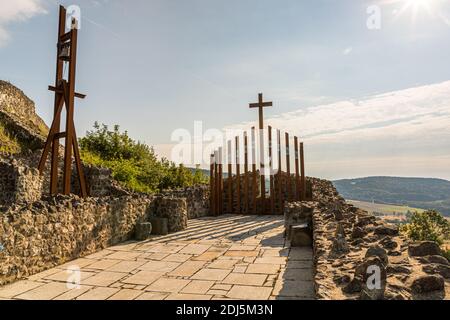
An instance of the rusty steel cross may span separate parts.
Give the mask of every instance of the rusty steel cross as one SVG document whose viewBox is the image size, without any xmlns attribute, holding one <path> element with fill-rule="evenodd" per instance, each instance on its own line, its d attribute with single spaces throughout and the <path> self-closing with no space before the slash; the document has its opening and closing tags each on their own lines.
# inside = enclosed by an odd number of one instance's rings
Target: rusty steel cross
<svg viewBox="0 0 450 320">
<path fill-rule="evenodd" d="M 252 103 L 250 104 L 250 108 L 259 108 L 259 128 L 260 130 L 264 130 L 264 115 L 263 111 L 265 107 L 273 107 L 273 103 L 271 102 L 264 102 L 263 99 L 263 95 L 261 92 L 259 95 L 259 99 L 258 103 Z"/>
</svg>

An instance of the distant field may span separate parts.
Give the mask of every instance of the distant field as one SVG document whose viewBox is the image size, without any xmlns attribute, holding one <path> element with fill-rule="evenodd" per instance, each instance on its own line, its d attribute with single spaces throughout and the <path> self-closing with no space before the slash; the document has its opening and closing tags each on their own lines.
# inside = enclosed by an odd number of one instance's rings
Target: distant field
<svg viewBox="0 0 450 320">
<path fill-rule="evenodd" d="M 351 204 L 359 208 L 379 217 L 383 219 L 387 222 L 392 223 L 399 224 L 407 222 L 407 213 L 422 212 L 426 210 L 404 206 L 400 206 L 389 204 L 380 204 L 368 202 L 359 201 L 351 200 L 347 200 L 347 203 Z"/>
<path fill-rule="evenodd" d="M 389 204 L 380 204 L 368 202 L 359 201 L 351 200 L 347 200 L 347 202 L 363 210 L 367 211 L 371 213 L 380 213 L 388 215 L 399 214 L 405 214 L 409 212 L 422 212 L 426 210 L 411 207 L 407 206 L 400 206 Z"/>
</svg>

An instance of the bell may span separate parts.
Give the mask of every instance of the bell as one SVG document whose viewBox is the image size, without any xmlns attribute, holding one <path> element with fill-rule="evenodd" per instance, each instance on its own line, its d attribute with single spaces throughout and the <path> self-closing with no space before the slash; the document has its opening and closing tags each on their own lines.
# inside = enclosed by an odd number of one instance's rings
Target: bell
<svg viewBox="0 0 450 320">
<path fill-rule="evenodd" d="M 59 58 L 65 61 L 68 61 L 70 58 L 70 45 L 68 44 L 63 44 L 60 49 Z"/>
</svg>

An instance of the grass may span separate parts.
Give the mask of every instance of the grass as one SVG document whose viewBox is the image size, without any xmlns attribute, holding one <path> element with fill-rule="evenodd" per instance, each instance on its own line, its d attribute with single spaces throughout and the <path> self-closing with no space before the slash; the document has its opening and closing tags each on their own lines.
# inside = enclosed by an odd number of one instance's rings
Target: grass
<svg viewBox="0 0 450 320">
<path fill-rule="evenodd" d="M 0 123 L 0 152 L 15 154 L 20 152 L 22 148 L 19 142 L 16 138 L 10 136 L 1 122 Z"/>
</svg>

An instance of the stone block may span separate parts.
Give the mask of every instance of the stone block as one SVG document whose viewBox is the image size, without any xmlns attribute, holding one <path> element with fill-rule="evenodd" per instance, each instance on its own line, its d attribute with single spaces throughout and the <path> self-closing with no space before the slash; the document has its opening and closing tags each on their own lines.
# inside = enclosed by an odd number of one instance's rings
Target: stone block
<svg viewBox="0 0 450 320">
<path fill-rule="evenodd" d="M 144 223 L 139 223 L 136 225 L 135 232 L 135 239 L 139 241 L 143 241 L 148 239 L 151 236 L 152 232 L 152 224 L 149 222 L 142 222 Z"/>
<path fill-rule="evenodd" d="M 150 222 L 152 226 L 152 234 L 155 235 L 165 235 L 169 234 L 168 221 L 168 219 L 166 218 L 158 218 L 154 217 L 150 219 Z"/>
<path fill-rule="evenodd" d="M 311 247 L 312 245 L 312 232 L 308 225 L 307 224 L 303 224 L 301 225 L 291 226 L 290 231 L 291 248 L 292 247 Z"/>
</svg>

